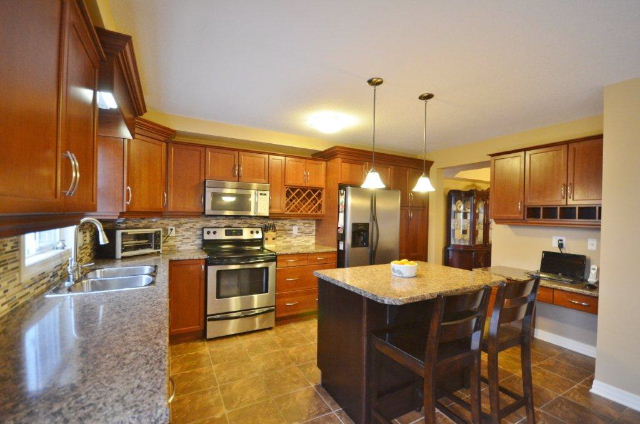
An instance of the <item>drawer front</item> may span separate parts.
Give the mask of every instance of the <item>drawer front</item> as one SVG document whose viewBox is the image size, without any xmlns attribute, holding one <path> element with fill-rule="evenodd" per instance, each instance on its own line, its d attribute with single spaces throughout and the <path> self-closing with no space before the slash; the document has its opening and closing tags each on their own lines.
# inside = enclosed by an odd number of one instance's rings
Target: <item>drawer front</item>
<svg viewBox="0 0 640 424">
<path fill-rule="evenodd" d="M 308 254 L 290 254 L 288 255 L 281 255 L 277 256 L 277 267 L 280 268 L 307 265 L 308 261 Z"/>
<path fill-rule="evenodd" d="M 325 253 L 314 253 L 308 255 L 308 264 L 328 264 L 337 262 L 337 252 L 327 252 Z"/>
<path fill-rule="evenodd" d="M 554 289 L 545 287 L 539 287 L 538 291 L 537 300 L 540 302 L 548 303 L 553 304 L 554 300 Z"/>
<path fill-rule="evenodd" d="M 555 290 L 554 297 L 554 304 L 556 305 L 578 310 L 589 313 L 597 314 L 598 310 L 598 298 L 560 290 Z"/>
<path fill-rule="evenodd" d="M 276 317 L 279 318 L 317 310 L 317 289 L 310 289 L 276 294 Z"/>
<path fill-rule="evenodd" d="M 313 267 L 309 266 L 300 266 L 298 267 L 292 267 L 277 269 L 277 279 L 276 292 L 278 293 L 299 290 L 310 289 L 318 286 L 313 275 Z"/>
</svg>

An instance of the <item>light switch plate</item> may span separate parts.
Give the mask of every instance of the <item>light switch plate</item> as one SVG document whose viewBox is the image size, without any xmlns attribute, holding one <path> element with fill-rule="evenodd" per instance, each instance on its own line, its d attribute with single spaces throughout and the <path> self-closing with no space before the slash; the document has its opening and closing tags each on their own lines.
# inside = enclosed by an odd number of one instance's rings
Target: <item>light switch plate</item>
<svg viewBox="0 0 640 424">
<path fill-rule="evenodd" d="M 597 239 L 589 238 L 587 244 L 587 249 L 590 250 L 597 250 L 598 243 Z"/>
<path fill-rule="evenodd" d="M 299 226 L 295 225 L 293 226 L 292 227 L 292 231 L 294 235 L 300 234 L 299 233 Z"/>
</svg>

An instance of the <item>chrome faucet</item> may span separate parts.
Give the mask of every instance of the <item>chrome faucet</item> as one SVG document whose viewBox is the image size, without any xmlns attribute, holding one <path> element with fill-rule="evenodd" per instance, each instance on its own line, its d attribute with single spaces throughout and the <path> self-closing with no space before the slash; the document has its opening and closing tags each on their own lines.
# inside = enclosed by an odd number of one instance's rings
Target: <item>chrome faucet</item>
<svg viewBox="0 0 640 424">
<path fill-rule="evenodd" d="M 101 245 L 107 244 L 109 241 L 101 223 L 96 218 L 85 217 L 80 220 L 79 224 L 75 227 L 74 234 L 74 244 L 68 266 L 68 278 L 64 285 L 68 287 L 74 284 L 80 277 L 82 265 L 78 264 L 79 244 L 79 228 L 85 223 L 91 223 L 96 226 L 98 233 L 98 240 Z"/>
</svg>

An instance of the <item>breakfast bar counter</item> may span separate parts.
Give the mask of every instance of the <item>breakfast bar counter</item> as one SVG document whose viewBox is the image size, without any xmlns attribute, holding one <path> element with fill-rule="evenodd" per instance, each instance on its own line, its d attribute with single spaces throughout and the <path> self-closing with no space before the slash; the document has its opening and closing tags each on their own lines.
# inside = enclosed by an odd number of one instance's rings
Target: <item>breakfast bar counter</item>
<svg viewBox="0 0 640 424">
<path fill-rule="evenodd" d="M 468 271 L 419 261 L 416 278 L 404 278 L 392 276 L 390 264 L 315 271 L 314 275 L 318 278 L 318 366 L 322 373 L 322 385 L 357 424 L 370 423 L 369 410 L 370 395 L 368 387 L 370 371 L 369 334 L 374 331 L 398 325 L 409 326 L 417 331 L 426 330 L 432 306 L 431 300 L 440 295 L 453 295 L 480 289 L 485 286 L 496 286 L 506 278 L 484 271 Z M 416 376 L 404 368 L 384 358 L 381 362 L 382 373 L 379 383 L 383 391 L 395 392 L 380 402 L 386 416 L 398 416 L 420 407 L 421 401 L 410 385 L 417 382 Z M 460 376 L 451 375 L 447 382 L 456 387 L 461 387 Z M 393 391 L 398 387 L 410 387 L 402 391 Z"/>
</svg>

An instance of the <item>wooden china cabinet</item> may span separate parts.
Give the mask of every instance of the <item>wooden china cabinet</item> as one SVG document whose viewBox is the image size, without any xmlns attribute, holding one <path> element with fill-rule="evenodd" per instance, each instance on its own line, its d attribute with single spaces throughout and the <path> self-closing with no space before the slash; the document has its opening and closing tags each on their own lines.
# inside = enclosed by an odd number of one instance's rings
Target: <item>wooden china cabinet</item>
<svg viewBox="0 0 640 424">
<path fill-rule="evenodd" d="M 489 190 L 470 190 L 466 191 L 452 190 L 448 192 L 447 233 L 447 245 L 445 255 L 445 265 L 469 270 L 476 268 L 490 266 L 491 260 L 489 209 Z"/>
</svg>

